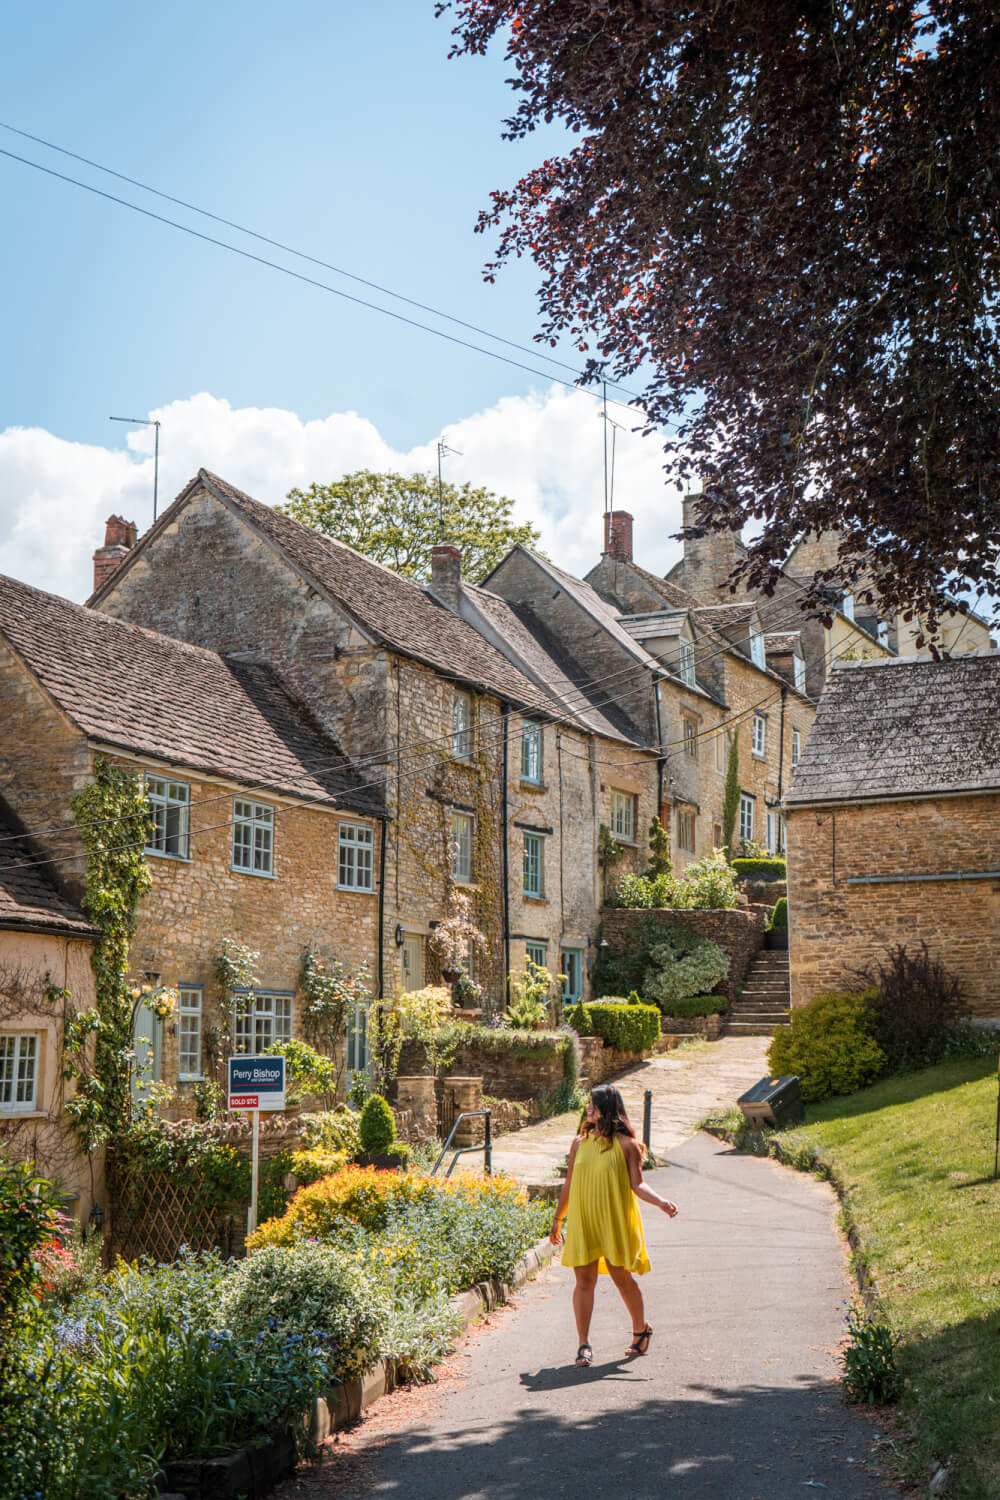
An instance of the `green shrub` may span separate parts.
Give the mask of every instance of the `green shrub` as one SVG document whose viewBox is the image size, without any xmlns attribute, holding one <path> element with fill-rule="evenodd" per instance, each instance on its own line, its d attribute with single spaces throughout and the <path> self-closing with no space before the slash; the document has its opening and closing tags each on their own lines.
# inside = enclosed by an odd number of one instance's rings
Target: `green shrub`
<svg viewBox="0 0 1000 1500">
<path fill-rule="evenodd" d="M 372 1154 L 386 1153 L 396 1140 L 396 1128 L 394 1115 L 386 1100 L 381 1095 L 373 1094 L 367 1098 L 361 1111 L 359 1136 L 361 1151 Z"/>
<path fill-rule="evenodd" d="M 668 1015 L 678 1018 L 691 1018 L 722 1014 L 729 1008 L 726 996 L 714 995 L 697 995 L 679 999 L 674 1001 Z"/>
<path fill-rule="evenodd" d="M 333 1373 L 343 1379 L 359 1376 L 371 1368 L 384 1351 L 384 1338 L 391 1303 L 385 1281 L 367 1276 L 355 1260 L 331 1245 L 302 1242 L 286 1246 L 272 1245 L 261 1248 L 239 1263 L 230 1278 L 222 1304 L 222 1316 L 236 1337 L 248 1342 L 267 1329 L 279 1337 L 315 1340 L 317 1333 L 333 1345 Z"/>
<path fill-rule="evenodd" d="M 310 1151 L 345 1152 L 350 1157 L 356 1155 L 360 1147 L 360 1114 L 342 1104 L 332 1110 L 319 1112 L 304 1117 L 305 1125 L 302 1136 L 302 1149 Z"/>
<path fill-rule="evenodd" d="M 767 857 L 743 858 L 737 857 L 732 860 L 732 868 L 738 877 L 744 879 L 785 879 L 787 872 L 786 860 L 782 857 Z"/>
<path fill-rule="evenodd" d="M 663 873 L 652 876 L 626 873 L 619 878 L 609 904 L 616 907 L 631 908 L 660 908 L 673 906 L 678 883 L 669 873 Z"/>
<path fill-rule="evenodd" d="M 652 876 L 627 873 L 620 877 L 609 904 L 617 907 L 647 909 L 728 909 L 738 905 L 738 892 L 733 872 L 721 851 L 713 851 L 700 860 L 688 865 L 680 879 L 666 873 Z"/>
<path fill-rule="evenodd" d="M 667 1014 L 678 1014 L 671 1008 L 679 1001 L 689 997 L 708 993 L 729 974 L 730 958 L 719 945 L 678 925 L 663 934 L 663 939 L 649 950 L 650 965 L 644 978 L 643 993 Z"/>
<path fill-rule="evenodd" d="M 845 1317 L 849 1341 L 842 1354 L 842 1379 L 845 1396 L 848 1402 L 881 1405 L 897 1401 L 902 1394 L 903 1380 L 896 1363 L 896 1335 L 883 1319 L 869 1316 L 863 1307 L 854 1304 Z"/>
<path fill-rule="evenodd" d="M 619 1001 L 601 1001 L 585 1006 L 595 1034 L 601 1037 L 605 1044 L 623 1051 L 639 1053 L 652 1050 L 660 1034 L 660 1013 L 654 1005 L 635 1005 Z"/>
<path fill-rule="evenodd" d="M 788 925 L 787 904 L 787 897 L 780 897 L 776 903 L 771 915 L 770 926 L 772 929 L 787 930 Z"/>
<path fill-rule="evenodd" d="M 578 1002 L 568 1009 L 566 1016 L 566 1023 L 581 1037 L 594 1035 L 593 1026 L 588 1013 L 588 1007 L 582 1002 Z"/>
<path fill-rule="evenodd" d="M 768 1065 L 774 1076 L 799 1074 L 802 1099 L 813 1103 L 831 1095 L 852 1093 L 874 1081 L 885 1069 L 886 1057 L 872 1033 L 871 992 L 849 993 L 833 992 L 819 995 L 808 1004 L 792 1010 L 790 1026 L 774 1035 L 768 1054 Z"/>
<path fill-rule="evenodd" d="M 331 1175 L 347 1164 L 353 1158 L 345 1152 L 315 1149 L 293 1152 L 290 1157 L 290 1169 L 300 1186 L 309 1185 Z"/>
</svg>

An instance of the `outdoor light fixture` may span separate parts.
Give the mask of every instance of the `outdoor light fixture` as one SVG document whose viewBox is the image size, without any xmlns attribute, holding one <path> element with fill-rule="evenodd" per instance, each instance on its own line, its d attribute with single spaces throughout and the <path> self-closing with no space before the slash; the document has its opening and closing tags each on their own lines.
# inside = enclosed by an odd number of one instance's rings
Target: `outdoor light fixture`
<svg viewBox="0 0 1000 1500">
<path fill-rule="evenodd" d="M 394 937 L 396 946 L 399 947 L 403 946 L 404 940 L 404 933 L 401 924 L 396 924 Z"/>
<path fill-rule="evenodd" d="M 97 1234 L 102 1232 L 104 1220 L 104 1211 L 96 1201 L 89 1212 L 88 1221 L 91 1231 Z"/>
</svg>

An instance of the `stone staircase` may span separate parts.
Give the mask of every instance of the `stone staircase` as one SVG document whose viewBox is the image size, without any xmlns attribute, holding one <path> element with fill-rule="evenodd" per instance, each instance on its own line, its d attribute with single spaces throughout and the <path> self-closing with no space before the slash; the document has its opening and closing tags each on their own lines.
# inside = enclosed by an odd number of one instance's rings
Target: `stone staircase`
<svg viewBox="0 0 1000 1500">
<path fill-rule="evenodd" d="M 788 1025 L 790 1012 L 789 989 L 789 958 L 787 950 L 760 949 L 748 973 L 739 998 L 729 1008 L 724 1029 L 726 1035 L 772 1035 L 779 1027 Z"/>
</svg>

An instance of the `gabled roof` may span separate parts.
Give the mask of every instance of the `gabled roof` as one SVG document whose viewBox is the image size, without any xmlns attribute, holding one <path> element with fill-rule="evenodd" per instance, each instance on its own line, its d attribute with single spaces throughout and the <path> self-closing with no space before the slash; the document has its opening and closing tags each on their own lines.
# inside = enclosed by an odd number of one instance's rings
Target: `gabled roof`
<svg viewBox="0 0 1000 1500">
<path fill-rule="evenodd" d="M 0 631 L 52 699 L 89 740 L 192 770 L 217 774 L 241 784 L 375 814 L 380 804 L 332 740 L 317 728 L 268 667 L 218 655 L 100 613 L 8 578 L 0 578 Z"/>
<path fill-rule="evenodd" d="M 690 619 L 690 610 L 665 610 L 660 612 L 629 615 L 620 616 L 624 628 L 637 640 L 658 639 L 679 636 Z"/>
<path fill-rule="evenodd" d="M 349 547 L 264 505 L 203 468 L 88 603 L 97 603 L 135 559 L 172 522 L 189 498 L 203 489 L 240 516 L 319 592 L 326 595 L 370 640 L 423 663 L 451 679 L 477 687 L 520 706 L 530 707 L 542 712 L 556 712 L 555 706 L 521 673 L 467 623 L 441 603 L 427 589 Z"/>
<path fill-rule="evenodd" d="M 549 696 L 564 706 L 564 717 L 594 734 L 639 744 L 633 727 L 614 702 L 616 684 L 607 691 L 588 685 L 587 674 L 570 656 L 563 643 L 557 643 L 538 618 L 526 606 L 516 606 L 484 588 L 463 584 L 463 595 L 480 614 L 501 643 L 501 649 L 508 651 L 525 672 L 543 687 Z"/>
<path fill-rule="evenodd" d="M 100 935 L 74 904 L 61 894 L 47 872 L 52 869 L 35 854 L 6 804 L 0 798 L 0 929 L 14 929 L 46 932 L 76 938 L 95 939 Z"/>
<path fill-rule="evenodd" d="M 992 651 L 941 661 L 915 658 L 835 663 L 822 695 L 815 720 L 785 798 L 789 807 L 954 793 L 1000 791 L 1000 652 Z"/>
<path fill-rule="evenodd" d="M 781 632 L 779 633 L 765 633 L 764 639 L 766 654 L 772 654 L 791 653 L 802 654 L 801 632 Z"/>
</svg>

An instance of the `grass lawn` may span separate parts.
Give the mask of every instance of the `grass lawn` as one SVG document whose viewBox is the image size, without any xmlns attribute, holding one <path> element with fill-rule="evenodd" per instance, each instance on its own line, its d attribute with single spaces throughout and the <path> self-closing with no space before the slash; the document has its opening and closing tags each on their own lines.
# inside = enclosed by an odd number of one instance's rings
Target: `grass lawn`
<svg viewBox="0 0 1000 1500">
<path fill-rule="evenodd" d="M 955 1061 L 915 1074 L 890 1079 L 857 1094 L 809 1107 L 806 1125 L 783 1133 L 789 1144 L 812 1142 L 842 1183 L 889 1320 L 902 1339 L 898 1360 L 907 1380 L 900 1413 L 912 1439 L 913 1477 L 926 1480 L 935 1461 L 952 1465 L 947 1495 L 962 1500 L 997 1500 L 1000 1495 L 1000 1181 L 992 1180 L 998 1084 L 994 1062 L 989 1059 Z"/>
</svg>

